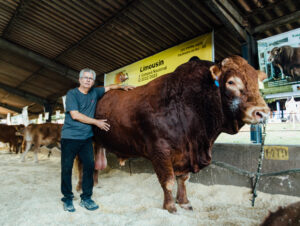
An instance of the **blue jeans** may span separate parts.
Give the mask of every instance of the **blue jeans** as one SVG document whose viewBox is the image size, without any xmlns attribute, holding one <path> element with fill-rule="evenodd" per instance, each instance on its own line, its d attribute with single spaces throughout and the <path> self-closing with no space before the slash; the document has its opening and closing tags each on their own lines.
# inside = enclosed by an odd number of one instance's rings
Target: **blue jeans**
<svg viewBox="0 0 300 226">
<path fill-rule="evenodd" d="M 83 165 L 82 191 L 82 193 L 80 196 L 82 200 L 88 199 L 92 197 L 93 183 L 94 161 L 92 139 L 90 138 L 85 140 L 65 139 L 61 139 L 61 191 L 63 195 L 62 201 L 72 200 L 74 196 L 72 190 L 72 170 L 75 157 L 78 155 Z"/>
</svg>

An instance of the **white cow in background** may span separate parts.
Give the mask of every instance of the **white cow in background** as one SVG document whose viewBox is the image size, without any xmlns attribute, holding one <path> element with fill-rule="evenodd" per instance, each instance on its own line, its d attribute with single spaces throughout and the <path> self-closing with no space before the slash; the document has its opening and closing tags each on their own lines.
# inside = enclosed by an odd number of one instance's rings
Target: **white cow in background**
<svg viewBox="0 0 300 226">
<path fill-rule="evenodd" d="M 285 102 L 286 112 L 289 117 L 289 121 L 295 123 L 296 121 L 300 122 L 300 101 L 295 101 L 293 96 L 290 100 L 288 100 Z"/>
</svg>

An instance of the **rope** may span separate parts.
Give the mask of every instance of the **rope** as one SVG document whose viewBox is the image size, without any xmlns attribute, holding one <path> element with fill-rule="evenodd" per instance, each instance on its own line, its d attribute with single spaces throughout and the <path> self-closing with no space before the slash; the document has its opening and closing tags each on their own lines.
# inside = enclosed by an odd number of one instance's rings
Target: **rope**
<svg viewBox="0 0 300 226">
<path fill-rule="evenodd" d="M 213 159 L 212 164 L 213 164 L 218 166 L 224 168 L 228 169 L 240 175 L 251 177 L 253 177 L 255 174 L 251 172 L 238 168 L 227 163 L 222 162 L 218 161 L 214 161 Z"/>
<path fill-rule="evenodd" d="M 224 168 L 228 169 L 240 175 L 246 176 L 252 178 L 257 175 L 255 173 L 238 168 L 227 163 L 222 162 L 213 160 L 212 163 L 213 164 L 218 166 Z M 260 173 L 260 177 L 269 176 L 275 176 L 284 175 L 292 173 L 300 173 L 300 168 L 297 168 L 288 170 L 274 172 L 268 173 Z"/>
</svg>

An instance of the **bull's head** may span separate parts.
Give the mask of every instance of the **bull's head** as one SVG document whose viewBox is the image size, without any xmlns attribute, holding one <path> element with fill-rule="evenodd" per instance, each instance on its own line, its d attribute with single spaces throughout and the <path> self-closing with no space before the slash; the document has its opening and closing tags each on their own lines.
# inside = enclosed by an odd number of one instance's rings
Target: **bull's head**
<svg viewBox="0 0 300 226">
<path fill-rule="evenodd" d="M 269 53 L 270 55 L 268 59 L 269 62 L 273 62 L 274 61 L 276 57 L 278 57 L 282 50 L 282 49 L 278 47 L 274 47 L 271 51 L 268 51 L 268 55 Z"/>
<path fill-rule="evenodd" d="M 260 94 L 258 86 L 258 72 L 253 67 L 248 64 L 246 60 L 238 56 L 233 56 L 233 57 L 224 59 L 219 66 L 215 65 L 210 68 L 211 73 L 214 79 L 219 81 L 220 86 L 221 96 L 225 114 L 229 117 L 241 120 L 243 122 L 248 124 L 252 124 L 259 123 L 265 121 L 269 114 L 269 109 L 265 102 Z"/>
</svg>

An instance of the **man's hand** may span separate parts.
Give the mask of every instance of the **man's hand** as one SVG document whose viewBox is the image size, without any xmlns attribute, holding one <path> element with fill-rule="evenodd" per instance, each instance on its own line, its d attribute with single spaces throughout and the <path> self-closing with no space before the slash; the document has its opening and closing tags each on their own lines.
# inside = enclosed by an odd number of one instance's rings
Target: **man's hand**
<svg viewBox="0 0 300 226">
<path fill-rule="evenodd" d="M 131 90 L 137 87 L 130 85 L 123 85 L 125 86 L 121 86 L 123 90 L 127 91 L 130 90 Z"/>
<path fill-rule="evenodd" d="M 103 119 L 101 120 L 97 120 L 95 121 L 95 125 L 101 129 L 107 131 L 109 131 L 110 127 L 110 126 L 107 122 L 106 123 L 107 119 Z"/>
<path fill-rule="evenodd" d="M 112 85 L 105 86 L 105 92 L 110 91 L 108 90 L 118 89 L 122 89 L 126 91 L 131 90 L 135 88 L 135 86 L 129 85 L 124 85 L 114 84 L 110 84 Z"/>
</svg>

